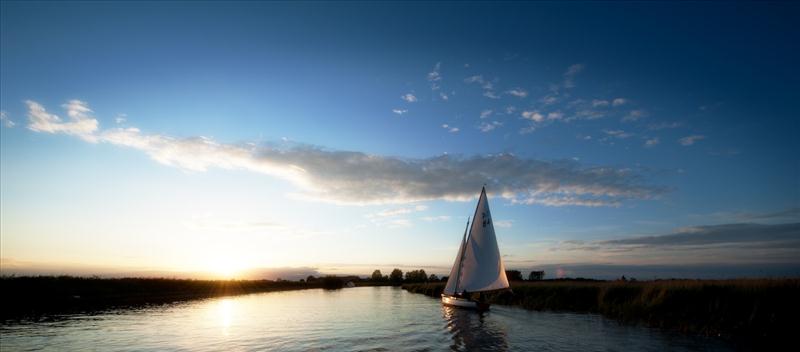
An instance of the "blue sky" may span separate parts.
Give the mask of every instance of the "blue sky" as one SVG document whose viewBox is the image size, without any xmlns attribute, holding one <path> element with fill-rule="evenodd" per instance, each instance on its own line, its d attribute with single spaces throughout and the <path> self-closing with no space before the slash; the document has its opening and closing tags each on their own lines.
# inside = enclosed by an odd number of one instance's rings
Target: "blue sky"
<svg viewBox="0 0 800 352">
<path fill-rule="evenodd" d="M 3 115 L 0 145 L 0 191 L 3 269 L 90 272 L 214 272 L 227 275 L 263 268 L 306 268 L 312 271 L 365 273 L 395 266 L 424 267 L 446 273 L 482 184 L 487 184 L 501 248 L 510 269 L 575 267 L 571 275 L 615 275 L 632 267 L 701 268 L 735 265 L 777 274 L 796 273 L 800 263 L 800 141 L 800 123 L 796 112 L 799 53 L 796 4 L 546 3 L 517 4 L 391 3 L 61 3 L 3 2 L 0 27 L 0 109 Z M 613 268 L 603 274 L 579 269 L 594 265 Z M 685 241 L 686 234 L 713 240 Z"/>
</svg>

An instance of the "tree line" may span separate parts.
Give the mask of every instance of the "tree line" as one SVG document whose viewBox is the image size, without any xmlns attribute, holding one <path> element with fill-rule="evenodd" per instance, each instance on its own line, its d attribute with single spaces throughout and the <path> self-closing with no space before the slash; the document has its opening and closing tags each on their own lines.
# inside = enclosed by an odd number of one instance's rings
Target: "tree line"
<svg viewBox="0 0 800 352">
<path fill-rule="evenodd" d="M 445 282 L 448 280 L 448 276 L 439 277 L 434 274 L 428 275 L 424 269 L 412 270 L 405 273 L 398 268 L 394 268 L 389 275 L 384 275 L 381 271 L 376 269 L 366 280 L 377 283 L 384 283 L 398 285 L 405 283 Z M 311 283 L 321 280 L 325 283 L 325 281 L 332 281 L 335 279 L 342 282 L 347 281 L 362 281 L 362 279 L 356 276 L 340 277 L 329 275 L 328 276 L 317 278 L 313 276 L 308 276 L 304 281 Z M 506 275 L 509 281 L 525 281 L 521 271 L 517 270 L 506 270 Z M 545 271 L 531 271 L 528 276 L 527 281 L 533 281 L 544 280 Z M 332 282 L 329 286 L 336 286 Z"/>
<path fill-rule="evenodd" d="M 394 284 L 411 283 L 447 281 L 449 276 L 442 276 L 441 278 L 434 274 L 427 275 L 424 269 L 421 269 L 409 271 L 404 274 L 402 270 L 396 268 L 388 275 L 383 275 L 380 270 L 375 269 L 369 279 L 375 282 L 390 282 Z M 509 281 L 525 281 L 520 270 L 507 270 L 506 275 Z M 528 276 L 527 281 L 534 281 L 543 280 L 545 276 L 545 271 L 531 271 Z"/>
</svg>

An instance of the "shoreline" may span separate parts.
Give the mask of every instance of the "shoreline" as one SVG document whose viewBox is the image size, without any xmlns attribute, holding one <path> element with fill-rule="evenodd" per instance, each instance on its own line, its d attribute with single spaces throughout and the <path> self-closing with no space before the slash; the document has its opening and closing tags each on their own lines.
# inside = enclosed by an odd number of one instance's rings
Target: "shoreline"
<svg viewBox="0 0 800 352">
<path fill-rule="evenodd" d="M 334 289 L 341 288 L 345 282 L 339 278 L 331 279 L 324 278 L 311 282 L 259 280 L 209 280 L 154 278 L 94 278 L 63 276 L 41 276 L 37 277 L 0 277 L 0 292 L 3 302 L 0 312 L 0 323 L 5 324 L 10 322 L 31 319 L 36 320 L 62 314 L 90 313 L 110 309 L 133 308 L 210 298 L 270 292 L 312 289 Z M 377 286 L 383 283 L 356 282 L 356 286 Z"/>
<path fill-rule="evenodd" d="M 739 279 L 735 280 L 667 280 L 634 282 L 558 280 L 511 282 L 511 291 L 488 295 L 488 303 L 509 306 L 514 306 L 530 310 L 593 313 L 625 323 L 642 324 L 649 327 L 694 334 L 740 340 L 761 341 L 787 340 L 795 334 L 796 320 L 800 313 L 800 279 Z M 420 284 L 403 284 L 403 289 L 439 299 L 445 283 L 424 283 Z"/>
</svg>

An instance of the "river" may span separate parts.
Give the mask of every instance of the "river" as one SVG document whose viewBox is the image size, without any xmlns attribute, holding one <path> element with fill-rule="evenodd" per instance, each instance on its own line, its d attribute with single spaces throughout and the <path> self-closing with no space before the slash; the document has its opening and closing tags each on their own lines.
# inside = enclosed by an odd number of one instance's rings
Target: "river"
<svg viewBox="0 0 800 352">
<path fill-rule="evenodd" d="M 12 323 L 0 326 L 0 350 L 7 351 L 37 350 L 56 351 L 98 350 L 105 351 L 367 351 L 505 351 L 656 351 L 729 350 L 733 347 L 716 339 L 677 334 L 638 326 L 622 325 L 597 315 L 525 311 L 517 308 L 494 306 L 484 313 L 442 307 L 438 300 L 419 294 L 413 294 L 395 287 L 364 287 L 327 291 L 319 289 L 267 293 L 208 299 L 135 309 L 119 309 L 90 314 L 61 316 L 45 321 Z"/>
</svg>

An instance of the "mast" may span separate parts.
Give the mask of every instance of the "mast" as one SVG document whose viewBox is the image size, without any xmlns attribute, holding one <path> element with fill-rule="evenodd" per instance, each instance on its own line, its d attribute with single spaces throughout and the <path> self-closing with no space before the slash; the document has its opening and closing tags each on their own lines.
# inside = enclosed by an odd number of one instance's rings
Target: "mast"
<svg viewBox="0 0 800 352">
<path fill-rule="evenodd" d="M 461 254 L 460 252 L 459 262 L 456 273 L 456 279 L 454 289 L 454 293 L 458 293 L 458 285 L 461 273 L 461 268 L 463 264 L 463 259 L 464 253 L 466 249 L 466 240 L 470 223 L 470 219 L 469 216 L 466 224 L 465 231 L 463 236 L 461 250 L 462 248 Z"/>
</svg>

